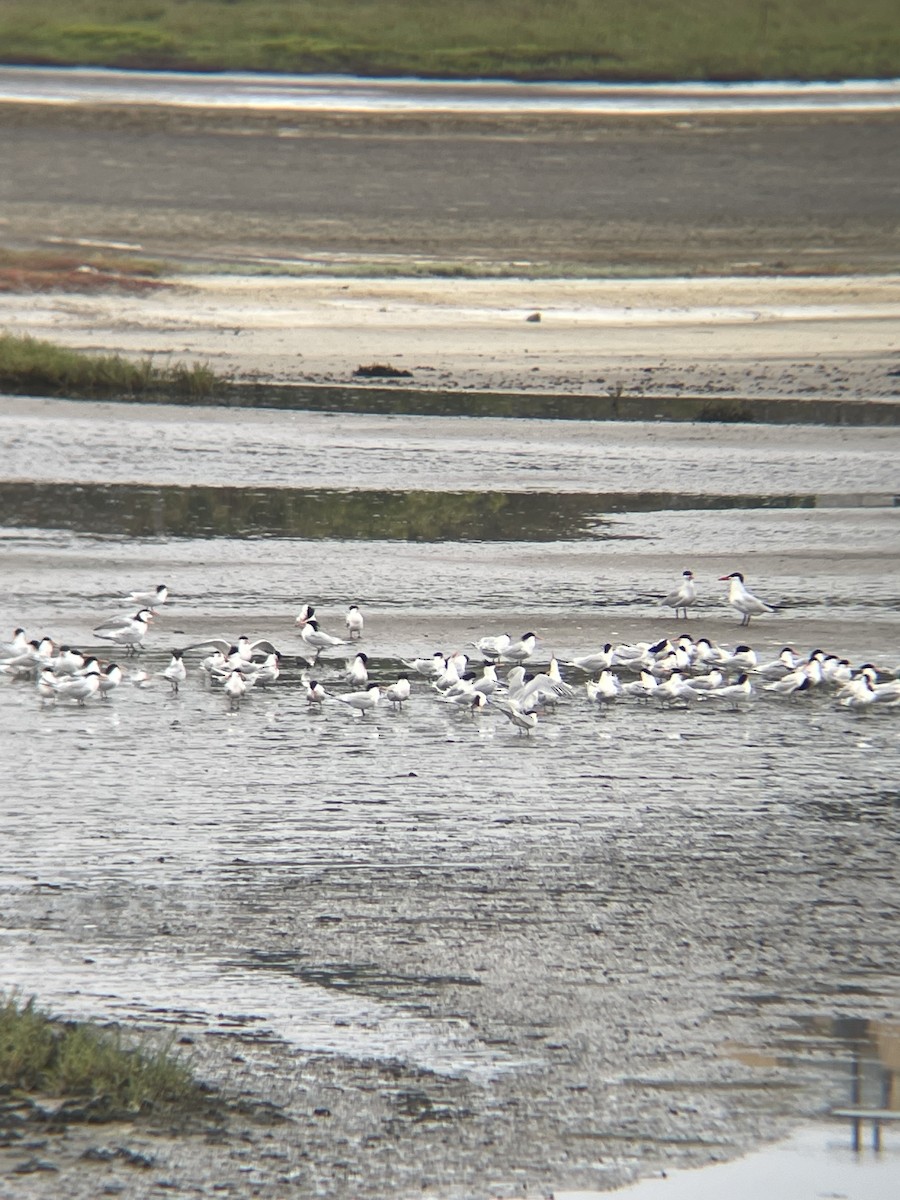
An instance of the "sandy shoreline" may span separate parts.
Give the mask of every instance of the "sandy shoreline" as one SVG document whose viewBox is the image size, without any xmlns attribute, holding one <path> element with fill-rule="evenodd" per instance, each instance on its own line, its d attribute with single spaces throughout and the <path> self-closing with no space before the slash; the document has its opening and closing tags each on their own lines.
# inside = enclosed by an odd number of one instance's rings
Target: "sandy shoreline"
<svg viewBox="0 0 900 1200">
<path fill-rule="evenodd" d="M 900 279 L 896 276 L 817 278 L 734 278 L 630 280 L 514 280 L 307 278 L 212 275 L 168 278 L 164 287 L 143 293 L 0 293 L 0 327 L 80 349 L 167 361 L 204 362 L 223 375 L 242 381 L 352 383 L 358 367 L 381 363 L 410 372 L 410 384 L 422 387 L 611 394 L 644 394 L 877 399 L 897 396 L 900 354 Z"/>
</svg>

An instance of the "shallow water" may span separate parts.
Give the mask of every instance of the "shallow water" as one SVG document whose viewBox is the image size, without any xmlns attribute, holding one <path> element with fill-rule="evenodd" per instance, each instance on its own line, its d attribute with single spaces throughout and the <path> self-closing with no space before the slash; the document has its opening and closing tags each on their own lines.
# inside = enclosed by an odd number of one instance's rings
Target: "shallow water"
<svg viewBox="0 0 900 1200">
<path fill-rule="evenodd" d="M 168 582 L 174 602 L 161 610 L 138 666 L 152 675 L 167 664 L 169 648 L 212 636 L 270 636 L 286 653 L 284 677 L 233 712 L 195 671 L 176 697 L 163 681 L 120 687 L 107 705 L 42 707 L 28 683 L 0 682 L 0 710 L 10 751 L 0 844 L 2 982 L 62 1012 L 239 1041 L 249 1087 L 281 1088 L 280 1102 L 297 1103 L 291 1070 L 321 1060 L 351 1075 L 344 1088 L 367 1111 L 358 1071 L 398 1069 L 456 1113 L 432 1154 L 438 1196 L 536 1177 L 569 1187 L 620 1184 L 655 1167 L 731 1156 L 850 1096 L 857 1061 L 868 1093 L 896 1080 L 896 891 L 900 709 L 852 714 L 824 694 L 788 703 L 764 695 L 745 713 L 709 704 L 669 711 L 624 702 L 603 713 L 588 701 L 579 672 L 563 667 L 576 690 L 524 737 L 492 710 L 474 717 L 443 704 L 422 678 L 404 709 L 359 718 L 336 700 L 315 711 L 305 701 L 294 616 L 301 601 L 316 602 L 326 627 L 339 633 L 348 601 L 363 605 L 371 677 L 393 680 L 404 658 L 455 648 L 485 633 L 540 631 L 538 661 L 584 653 L 619 637 L 655 639 L 682 627 L 660 612 L 659 598 L 689 562 L 700 577 L 703 606 L 688 626 L 730 643 L 828 649 L 887 668 L 898 665 L 898 509 L 879 498 L 895 489 L 896 432 L 603 426 L 491 421 L 164 413 L 50 403 L 5 414 L 2 620 L 90 648 L 92 627 L 132 588 Z M 316 488 L 324 527 L 294 536 L 192 523 L 191 483 L 210 501 L 223 484 L 304 504 Z M 546 524 L 550 540 L 537 539 L 526 519 L 493 528 L 486 510 L 407 542 L 402 527 L 385 534 L 376 496 L 416 486 L 432 503 L 433 519 L 459 495 L 515 497 Z M 743 631 L 723 605 L 718 574 L 740 568 L 782 608 Z M 397 1163 L 375 1170 L 361 1162 L 351 1192 L 381 1196 L 408 1189 L 414 1128 L 398 1137 Z M 181 492 L 186 526 L 128 533 L 122 523 L 155 493 Z M 793 474 L 812 490 L 833 494 L 853 480 L 856 506 L 754 505 Z M 325 655 L 315 670 L 335 696 L 346 690 L 342 649 Z M 362 498 L 357 527 L 334 537 L 327 508 Z M 735 507 L 678 507 L 703 478 Z M 103 529 L 71 497 L 104 486 L 109 501 Z M 43 496 L 33 525 L 23 505 L 53 479 L 67 486 Z M 647 505 L 644 488 L 664 481 L 673 503 Z M 493 1150 L 469 1136 L 475 1128 L 493 1129 Z M 263 1062 L 279 1047 L 291 1066 Z"/>
</svg>

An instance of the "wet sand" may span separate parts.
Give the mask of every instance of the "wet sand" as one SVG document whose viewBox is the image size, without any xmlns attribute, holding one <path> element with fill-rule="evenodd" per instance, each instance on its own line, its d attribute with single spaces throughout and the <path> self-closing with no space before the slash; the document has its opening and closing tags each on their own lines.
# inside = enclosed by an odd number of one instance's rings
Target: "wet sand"
<svg viewBox="0 0 900 1200">
<path fill-rule="evenodd" d="M 13 332 L 42 337 L 79 349 L 169 361 L 202 362 L 234 380 L 287 383 L 358 384 L 357 368 L 379 364 L 410 372 L 402 385 L 426 388 L 554 392 L 587 395 L 706 395 L 728 399 L 771 397 L 850 399 L 897 398 L 900 361 L 900 276 L 809 279 L 689 279 L 607 281 L 308 279 L 196 276 L 172 279 L 170 287 L 141 294 L 0 293 L 0 324 Z"/>
</svg>

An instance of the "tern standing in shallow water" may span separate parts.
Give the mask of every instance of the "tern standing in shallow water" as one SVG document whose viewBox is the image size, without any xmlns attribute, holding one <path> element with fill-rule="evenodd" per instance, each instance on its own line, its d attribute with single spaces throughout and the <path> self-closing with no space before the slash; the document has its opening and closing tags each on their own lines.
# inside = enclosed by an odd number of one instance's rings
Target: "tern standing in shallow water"
<svg viewBox="0 0 900 1200">
<path fill-rule="evenodd" d="M 381 694 L 379 685 L 375 683 L 369 683 L 365 690 L 334 696 L 336 700 L 358 711 L 364 718 L 367 712 L 374 710 L 380 699 Z"/>
<path fill-rule="evenodd" d="M 169 664 L 162 673 L 163 677 L 171 683 L 173 690 L 173 694 L 178 694 L 180 685 L 186 678 L 186 668 L 182 658 L 183 652 L 180 650 L 173 650 L 171 660 Z"/>
<path fill-rule="evenodd" d="M 345 640 L 328 634 L 320 630 L 317 622 L 314 618 L 310 618 L 303 627 L 301 631 L 301 638 L 306 645 L 315 652 L 316 661 L 323 650 L 348 644 Z"/>
</svg>

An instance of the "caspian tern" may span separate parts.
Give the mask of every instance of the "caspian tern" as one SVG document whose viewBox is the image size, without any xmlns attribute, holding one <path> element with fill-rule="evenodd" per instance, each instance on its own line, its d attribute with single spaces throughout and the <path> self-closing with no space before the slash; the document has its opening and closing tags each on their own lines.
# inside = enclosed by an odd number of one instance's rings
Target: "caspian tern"
<svg viewBox="0 0 900 1200">
<path fill-rule="evenodd" d="M 675 617 L 677 620 L 680 610 L 684 615 L 684 619 L 688 617 L 687 608 L 696 604 L 697 592 L 693 574 L 689 569 L 682 572 L 682 580 L 676 589 L 669 593 L 662 602 L 663 606 L 673 607 L 675 611 Z"/>
<path fill-rule="evenodd" d="M 729 582 L 729 589 L 726 602 L 742 614 L 741 626 L 748 626 L 753 615 L 760 615 L 776 611 L 773 606 L 751 594 L 745 587 L 743 574 L 734 571 L 730 575 L 719 577 L 719 581 Z"/>
<path fill-rule="evenodd" d="M 132 655 L 136 653 L 142 642 L 154 614 L 149 609 L 145 608 L 138 611 L 132 618 L 115 618 L 96 627 L 93 632 L 97 637 L 125 647 L 128 653 Z"/>
<path fill-rule="evenodd" d="M 308 680 L 306 683 L 306 696 L 307 704 L 321 706 L 325 699 L 326 694 L 323 685 L 317 680 Z"/>
</svg>

